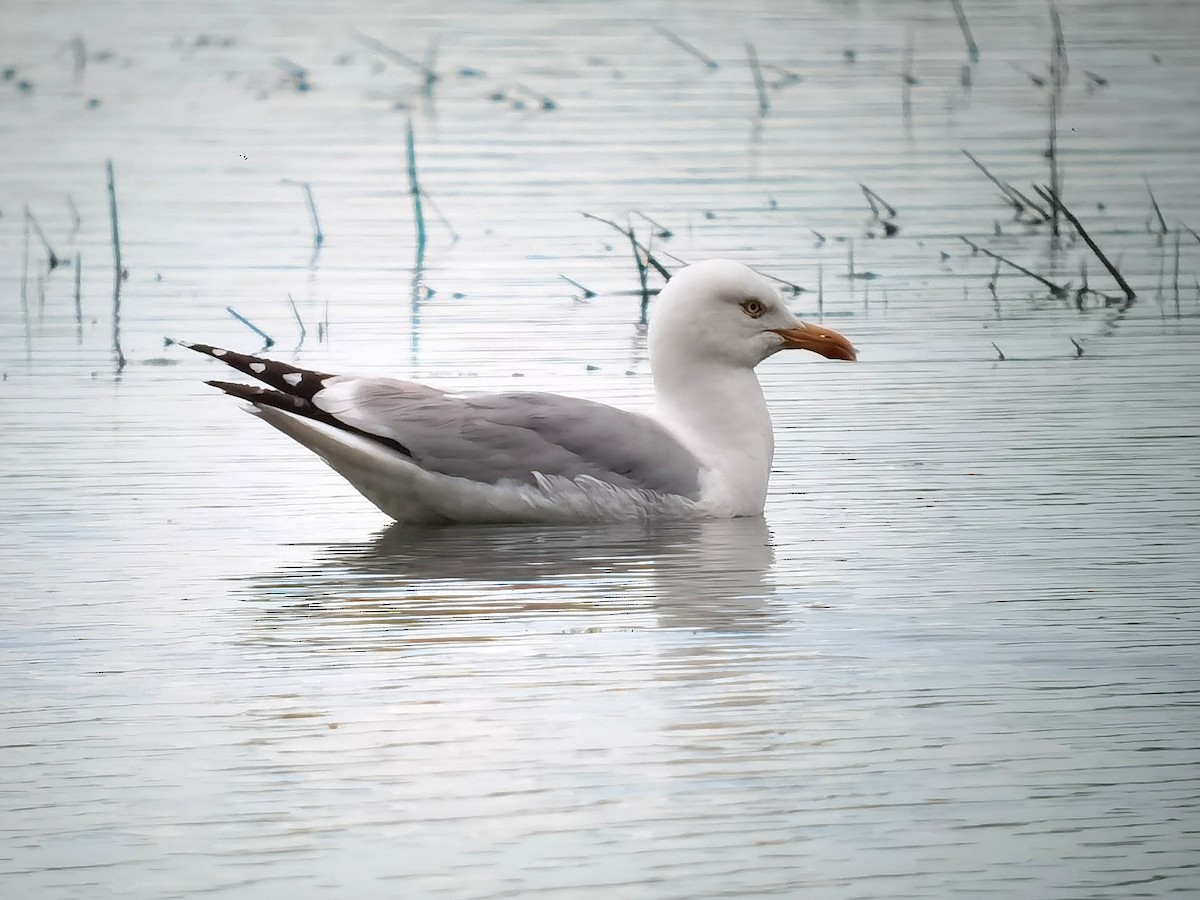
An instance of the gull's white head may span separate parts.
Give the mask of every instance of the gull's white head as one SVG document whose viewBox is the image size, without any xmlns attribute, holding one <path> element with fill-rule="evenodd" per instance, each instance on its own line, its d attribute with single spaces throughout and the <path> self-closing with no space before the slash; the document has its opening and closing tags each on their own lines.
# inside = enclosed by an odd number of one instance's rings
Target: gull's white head
<svg viewBox="0 0 1200 900">
<path fill-rule="evenodd" d="M 664 362 L 681 356 L 696 362 L 709 362 L 735 368 L 751 368 L 782 349 L 806 349 L 832 359 L 855 360 L 857 351 L 845 337 L 831 329 L 800 321 L 786 306 L 774 284 L 745 265 L 730 260 L 711 260 L 686 267 L 674 275 L 656 299 L 652 315 L 649 340 L 653 367 L 656 357 Z"/>
</svg>

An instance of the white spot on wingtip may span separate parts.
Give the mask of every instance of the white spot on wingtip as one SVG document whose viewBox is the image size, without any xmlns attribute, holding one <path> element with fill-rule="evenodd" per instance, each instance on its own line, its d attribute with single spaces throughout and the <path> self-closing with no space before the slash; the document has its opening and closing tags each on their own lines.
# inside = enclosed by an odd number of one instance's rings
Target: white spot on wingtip
<svg viewBox="0 0 1200 900">
<path fill-rule="evenodd" d="M 301 381 L 303 376 L 299 373 L 287 373 L 282 376 L 284 382 L 285 382 L 291 386 L 297 386 Z"/>
<path fill-rule="evenodd" d="M 266 365 L 259 362 L 249 363 L 249 369 L 256 374 L 262 374 L 266 369 Z"/>
<path fill-rule="evenodd" d="M 218 357 L 222 357 L 227 354 L 227 350 L 216 348 L 211 349 L 211 355 Z"/>
</svg>

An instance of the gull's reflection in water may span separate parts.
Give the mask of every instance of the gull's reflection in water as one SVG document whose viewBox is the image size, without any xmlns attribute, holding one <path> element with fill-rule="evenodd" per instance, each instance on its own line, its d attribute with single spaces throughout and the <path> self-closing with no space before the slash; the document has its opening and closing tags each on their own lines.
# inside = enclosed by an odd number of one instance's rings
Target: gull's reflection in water
<svg viewBox="0 0 1200 900">
<path fill-rule="evenodd" d="M 567 629 L 652 626 L 699 630 L 760 631 L 780 622 L 770 575 L 774 559 L 769 532 L 763 518 L 631 523 L 584 526 L 523 526 L 417 529 L 393 525 L 366 542 L 315 547 L 310 562 L 253 579 L 246 589 L 261 606 L 261 623 L 273 632 L 284 629 L 288 640 L 328 641 L 332 635 L 317 628 L 321 619 L 345 626 L 383 624 L 403 627 L 397 638 L 482 639 L 503 635 L 506 624 L 536 617 Z"/>
</svg>

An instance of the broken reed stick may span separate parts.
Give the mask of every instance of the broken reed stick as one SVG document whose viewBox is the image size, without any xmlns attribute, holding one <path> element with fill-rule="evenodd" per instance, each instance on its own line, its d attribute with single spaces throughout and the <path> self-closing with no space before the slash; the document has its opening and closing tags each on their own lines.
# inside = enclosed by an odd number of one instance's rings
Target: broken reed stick
<svg viewBox="0 0 1200 900">
<path fill-rule="evenodd" d="M 1005 361 L 1007 358 L 999 346 L 992 340 L 991 344 L 996 351 L 998 355 L 998 361 Z"/>
<path fill-rule="evenodd" d="M 649 296 L 647 278 L 647 264 L 642 258 L 640 246 L 637 241 L 632 228 L 630 228 L 628 234 L 638 271 L 640 284 L 641 299 L 639 323 L 644 326 L 648 321 L 648 310 Z M 645 255 L 649 256 L 648 249 Z"/>
<path fill-rule="evenodd" d="M 665 250 L 658 251 L 664 256 L 665 256 L 684 267 L 685 267 L 691 264 L 675 254 Z"/>
<path fill-rule="evenodd" d="M 75 203 L 71 194 L 69 192 L 66 196 L 66 204 L 71 217 L 70 235 L 73 236 L 78 232 L 81 225 L 81 218 Z"/>
<path fill-rule="evenodd" d="M 28 303 L 27 290 L 28 286 L 30 221 L 27 215 L 23 221 L 22 246 L 23 250 L 22 257 L 22 265 L 20 283 L 20 299 L 24 328 L 26 355 L 28 361 L 32 362 L 32 328 Z"/>
<path fill-rule="evenodd" d="M 1049 163 L 1050 177 L 1050 188 L 1057 196 L 1061 190 L 1061 184 L 1057 159 L 1057 116 L 1059 92 L 1056 87 L 1050 94 L 1050 108 L 1049 145 L 1047 154 Z M 1052 237 L 1056 238 L 1060 235 L 1059 212 L 1057 206 L 1052 206 L 1051 213 L 1051 231 Z"/>
<path fill-rule="evenodd" d="M 1180 269 L 1180 245 L 1181 235 L 1178 229 L 1175 233 L 1174 261 L 1173 282 L 1174 301 L 1177 319 L 1181 317 L 1179 277 Z"/>
<path fill-rule="evenodd" d="M 431 97 L 434 83 L 437 79 L 436 73 L 436 62 L 438 51 L 438 44 L 437 37 L 435 36 L 430 38 L 426 51 L 425 58 L 423 64 L 425 79 L 423 87 L 423 94 L 427 97 Z"/>
<path fill-rule="evenodd" d="M 967 20 L 961 4 L 960 0 L 951 0 L 956 17 L 966 43 L 971 62 L 978 62 L 979 56 L 978 47 L 973 37 Z"/>
<path fill-rule="evenodd" d="M 623 227 L 611 220 L 586 212 L 580 211 L 583 217 L 603 223 L 636 242 L 632 229 Z M 670 272 L 650 253 L 649 249 L 637 242 L 637 247 L 645 254 L 647 263 L 652 267 L 665 279 L 670 279 Z"/>
<path fill-rule="evenodd" d="M 1042 223 L 1049 221 L 1051 217 L 1050 213 L 1034 202 L 1019 190 L 1011 185 L 1007 185 L 1016 197 L 1029 208 L 1042 217 Z M 1040 223 L 1030 223 L 1033 224 L 1042 224 Z"/>
<path fill-rule="evenodd" d="M 537 100 L 540 106 L 544 110 L 552 110 L 556 109 L 558 105 L 555 100 L 540 92 L 524 84 L 518 82 L 514 82 L 513 87 L 523 92 L 527 95 Z"/>
<path fill-rule="evenodd" d="M 302 187 L 305 193 L 308 208 L 312 221 L 314 233 L 314 245 L 320 247 L 323 243 L 324 236 L 320 224 L 316 206 L 310 183 L 308 182 L 303 182 Z"/>
<path fill-rule="evenodd" d="M 1034 184 L 1034 189 L 1045 201 L 1058 209 L 1068 220 L 1092 250 L 1104 266 L 1118 283 L 1126 295 L 1127 301 L 1131 302 L 1135 299 L 1136 294 L 1115 266 L 1100 249 L 1077 218 L 1053 191 Z"/>
<path fill-rule="evenodd" d="M 1046 286 L 1057 299 L 1067 296 L 1067 289 L 1020 265 L 975 243 L 963 235 L 958 235 L 959 239 L 972 248 L 973 252 L 980 252 L 991 258 L 1008 266 L 1036 280 Z"/>
<path fill-rule="evenodd" d="M 1073 337 L 1069 337 L 1069 339 L 1073 345 L 1076 351 L 1076 358 L 1081 358 L 1084 354 L 1084 349 L 1080 343 Z"/>
<path fill-rule="evenodd" d="M 636 210 L 632 213 L 641 218 L 658 230 L 653 234 L 664 241 L 673 237 L 673 232 L 668 228 L 642 212 Z"/>
<path fill-rule="evenodd" d="M 1058 163 L 1057 130 L 1058 115 L 1062 99 L 1062 92 L 1067 80 L 1068 68 L 1065 43 L 1060 17 L 1056 5 L 1051 1 L 1050 12 L 1053 34 L 1050 69 L 1051 69 L 1052 89 L 1050 94 L 1048 159 L 1050 174 L 1050 188 L 1056 196 L 1061 196 L 1062 190 L 1061 170 Z M 1057 207 L 1051 207 L 1051 233 L 1053 238 L 1060 236 L 1059 211 Z"/>
<path fill-rule="evenodd" d="M 113 347 L 116 359 L 118 373 L 122 371 L 126 364 L 120 340 L 121 290 L 124 272 L 122 261 L 119 228 L 118 206 L 115 188 L 115 177 L 111 159 L 106 161 L 106 178 L 109 203 L 114 270 L 113 295 Z"/>
<path fill-rule="evenodd" d="M 996 177 L 969 151 L 960 148 L 960 152 L 968 158 L 1001 192 L 1004 197 L 1018 212 L 1022 211 L 1022 203 L 1015 194 L 1011 186 Z"/>
<path fill-rule="evenodd" d="M 807 289 L 780 277 L 767 273 L 762 272 L 755 270 L 757 274 L 788 288 L 792 296 L 807 292 Z"/>
<path fill-rule="evenodd" d="M 429 91 L 433 83 L 437 81 L 439 77 L 432 69 L 411 57 L 368 35 L 352 29 L 350 33 L 353 38 L 368 47 L 422 74 L 425 80 L 426 91 Z"/>
<path fill-rule="evenodd" d="M 901 75 L 902 119 L 906 131 L 910 131 L 912 126 L 912 86 L 918 82 L 913 74 L 914 36 L 911 26 L 908 31 Z"/>
<path fill-rule="evenodd" d="M 751 42 L 747 41 L 745 45 L 749 64 L 753 77 L 758 99 L 760 117 L 764 116 L 770 111 L 770 103 L 755 47 Z"/>
<path fill-rule="evenodd" d="M 82 269 L 81 258 L 81 253 L 77 252 L 74 258 L 74 306 L 76 327 L 77 345 L 81 345 L 83 340 L 82 323 L 81 290 L 81 273 Z"/>
<path fill-rule="evenodd" d="M 264 349 L 272 347 L 275 343 L 274 339 L 261 329 L 241 314 L 236 311 L 232 306 L 227 306 L 226 310 L 229 314 L 251 330 L 264 340 Z"/>
<path fill-rule="evenodd" d="M 889 218 L 895 218 L 897 215 L 897 210 L 874 191 L 864 184 L 859 182 L 859 185 L 870 206 L 875 218 L 879 218 L 879 211 L 878 207 L 881 206 L 885 209 Z"/>
<path fill-rule="evenodd" d="M 297 349 L 302 346 L 306 338 L 306 328 L 300 314 L 297 306 L 291 294 L 289 292 L 288 300 L 300 330 L 299 341 L 297 345 Z"/>
<path fill-rule="evenodd" d="M 1164 235 L 1168 233 L 1169 229 L 1165 221 L 1165 218 L 1157 201 L 1147 177 L 1142 176 L 1147 189 L 1153 210 L 1158 219 L 1160 227 L 1160 234 Z"/>
<path fill-rule="evenodd" d="M 41 242 L 47 254 L 48 260 L 48 268 L 51 270 L 56 269 L 60 262 L 60 259 L 52 248 L 41 227 L 32 213 L 30 207 L 26 204 L 24 208 L 24 213 L 34 232 Z"/>
<path fill-rule="evenodd" d="M 818 265 L 818 295 L 817 300 L 818 320 L 823 322 L 824 308 L 823 279 L 823 265 L 819 260 Z"/>
<path fill-rule="evenodd" d="M 423 212 L 421 191 L 417 175 L 415 149 L 415 139 L 411 118 L 407 121 L 406 136 L 408 174 L 413 204 L 417 235 L 416 260 L 416 268 L 420 268 L 423 262 L 426 242 L 426 232 Z"/>
<path fill-rule="evenodd" d="M 435 214 L 451 235 L 451 244 L 457 243 L 460 239 L 461 235 L 457 232 L 431 196 L 427 192 L 421 191 L 423 201 Z"/>
<path fill-rule="evenodd" d="M 313 237 L 314 249 L 318 249 L 323 245 L 324 236 L 320 224 L 314 197 L 309 182 L 298 181 L 290 178 L 283 178 L 280 183 L 301 187 L 305 194 L 307 207 L 310 214 L 313 230 Z"/>
<path fill-rule="evenodd" d="M 1051 72 L 1054 85 L 1060 92 L 1067 82 L 1069 73 L 1065 41 L 1061 20 L 1056 4 L 1050 3 L 1050 13 L 1053 32 L 1053 47 Z"/>
<path fill-rule="evenodd" d="M 583 299 L 590 299 L 596 296 L 596 292 L 587 288 L 578 282 L 560 273 L 559 277 L 581 291 Z"/>
<path fill-rule="evenodd" d="M 718 69 L 719 65 L 716 61 L 709 57 L 693 45 L 684 40 L 666 28 L 655 23 L 651 23 L 651 28 L 675 45 L 699 60 L 710 70 Z"/>
</svg>

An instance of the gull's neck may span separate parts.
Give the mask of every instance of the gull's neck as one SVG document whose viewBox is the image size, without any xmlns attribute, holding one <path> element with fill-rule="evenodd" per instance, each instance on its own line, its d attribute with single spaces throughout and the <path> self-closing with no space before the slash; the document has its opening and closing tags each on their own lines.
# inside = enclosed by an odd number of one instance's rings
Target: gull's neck
<svg viewBox="0 0 1200 900">
<path fill-rule="evenodd" d="M 686 353 L 651 353 L 658 417 L 696 454 L 708 471 L 702 477 L 705 499 L 716 507 L 713 512 L 724 515 L 758 515 L 762 513 L 774 448 L 773 430 L 767 406 L 754 369 L 687 357 Z"/>
</svg>

